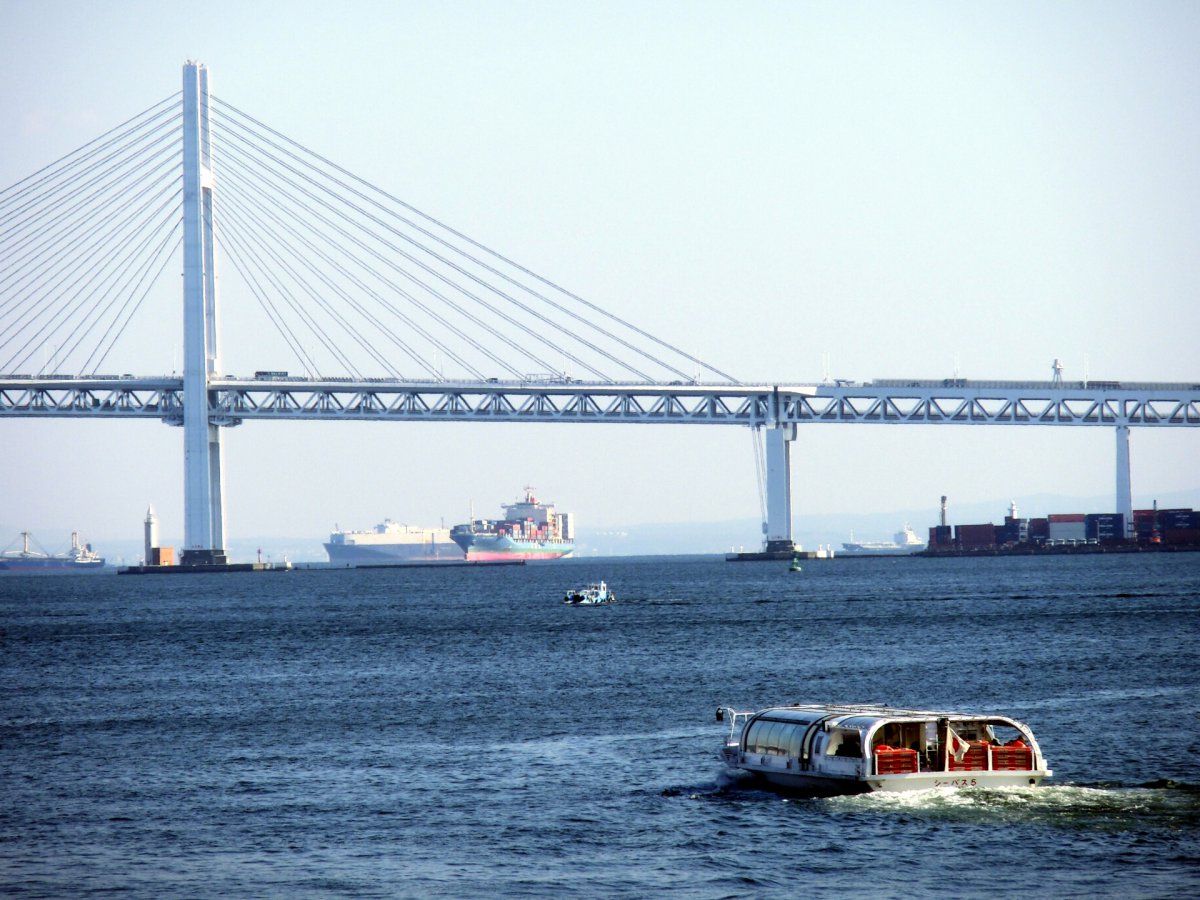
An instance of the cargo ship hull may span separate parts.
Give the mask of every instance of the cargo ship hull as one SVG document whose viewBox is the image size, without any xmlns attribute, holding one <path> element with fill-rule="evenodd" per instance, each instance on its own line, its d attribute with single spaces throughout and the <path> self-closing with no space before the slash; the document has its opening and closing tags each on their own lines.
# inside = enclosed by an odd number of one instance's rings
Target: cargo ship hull
<svg viewBox="0 0 1200 900">
<path fill-rule="evenodd" d="M 359 566 L 433 565 L 447 563 L 463 563 L 464 553 L 450 537 L 450 530 L 443 528 L 424 528 L 405 525 L 386 519 L 370 531 L 335 531 L 330 536 L 330 540 L 323 545 L 332 565 Z"/>
<path fill-rule="evenodd" d="M 80 560 L 62 557 L 32 557 L 28 558 L 12 557 L 0 558 L 0 571 L 16 573 L 36 574 L 45 573 L 83 573 L 100 571 L 106 566 L 103 558 Z"/>
<path fill-rule="evenodd" d="M 553 541 L 540 542 L 515 540 L 506 536 L 475 534 L 463 547 L 469 561 L 491 562 L 505 560 L 550 560 L 570 555 L 574 548 L 573 544 Z"/>
<path fill-rule="evenodd" d="M 362 546 L 330 543 L 323 544 L 331 564 L 360 566 L 409 564 L 424 565 L 446 562 L 463 562 L 464 554 L 454 542 L 430 544 L 382 544 Z"/>
</svg>

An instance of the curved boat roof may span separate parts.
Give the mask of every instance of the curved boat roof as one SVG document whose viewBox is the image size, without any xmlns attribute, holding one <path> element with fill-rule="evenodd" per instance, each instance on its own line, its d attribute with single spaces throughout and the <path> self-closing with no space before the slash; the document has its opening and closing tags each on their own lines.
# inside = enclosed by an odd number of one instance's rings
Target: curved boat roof
<svg viewBox="0 0 1200 900">
<path fill-rule="evenodd" d="M 899 720 L 928 721 L 937 719 L 1012 722 L 1017 721 L 1010 717 L 997 714 L 939 710 L 922 710 L 867 704 L 800 704 L 787 706 L 766 708 L 755 713 L 752 718 L 780 721 L 810 723 L 822 718 L 837 719 L 839 724 L 858 728 L 880 720 L 895 721 Z"/>
</svg>

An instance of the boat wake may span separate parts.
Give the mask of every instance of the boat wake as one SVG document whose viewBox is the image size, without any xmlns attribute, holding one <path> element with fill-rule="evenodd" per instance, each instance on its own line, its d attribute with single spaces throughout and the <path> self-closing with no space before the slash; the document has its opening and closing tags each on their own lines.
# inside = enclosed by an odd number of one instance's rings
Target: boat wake
<svg viewBox="0 0 1200 900">
<path fill-rule="evenodd" d="M 820 809 L 832 815 L 893 814 L 946 823 L 1036 824 L 1063 830 L 1142 833 L 1198 829 L 1200 825 L 1200 785 L 1159 780 L 1136 786 L 1067 784 L 1030 787 L 951 789 L 942 788 L 896 792 L 879 792 L 831 797 L 793 792 L 782 795 L 766 788 L 754 777 L 722 770 L 712 785 L 676 786 L 662 790 L 662 796 L 777 804 L 783 801 Z"/>
<path fill-rule="evenodd" d="M 1037 787 L 948 790 L 940 789 L 893 793 L 885 792 L 828 799 L 830 807 L 846 813 L 872 810 L 924 814 L 943 820 L 1035 823 L 1058 829 L 1115 832 L 1138 832 L 1200 827 L 1200 791 L 1195 786 L 1156 782 L 1156 786 L 1124 787 L 1044 784 Z"/>
</svg>

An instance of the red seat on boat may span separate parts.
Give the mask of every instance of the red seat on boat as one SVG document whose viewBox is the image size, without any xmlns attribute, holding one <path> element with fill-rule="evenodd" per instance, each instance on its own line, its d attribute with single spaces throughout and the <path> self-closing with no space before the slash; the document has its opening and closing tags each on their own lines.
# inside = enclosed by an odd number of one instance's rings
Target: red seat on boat
<svg viewBox="0 0 1200 900">
<path fill-rule="evenodd" d="M 914 773 L 918 771 L 918 755 L 915 750 L 898 748 L 891 748 L 885 745 L 880 745 L 875 748 L 876 774 L 899 774 Z"/>
</svg>

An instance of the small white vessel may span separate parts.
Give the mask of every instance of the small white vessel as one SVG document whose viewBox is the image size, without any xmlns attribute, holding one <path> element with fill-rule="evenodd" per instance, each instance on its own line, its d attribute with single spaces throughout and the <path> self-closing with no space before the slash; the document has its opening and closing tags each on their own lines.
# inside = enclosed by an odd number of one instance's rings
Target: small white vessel
<svg viewBox="0 0 1200 900">
<path fill-rule="evenodd" d="M 895 533 L 891 542 L 879 541 L 855 541 L 851 531 L 851 541 L 842 543 L 842 553 L 846 555 L 877 556 L 909 555 L 926 549 L 927 544 L 918 537 L 907 523 L 902 530 Z"/>
<path fill-rule="evenodd" d="M 823 795 L 947 788 L 1007 787 L 1035 785 L 1052 774 L 1029 727 L 1007 716 L 903 709 L 868 705 L 795 705 L 742 713 L 726 706 L 717 709 L 717 720 L 729 722 L 729 732 L 719 754 L 729 768 L 750 773 L 773 787 Z"/>
<path fill-rule="evenodd" d="M 603 581 L 588 584 L 582 588 L 569 591 L 564 595 L 564 603 L 568 605 L 597 605 L 616 602 L 616 596 Z"/>
</svg>

